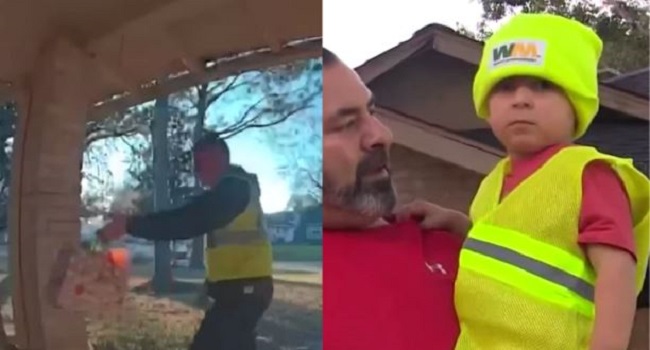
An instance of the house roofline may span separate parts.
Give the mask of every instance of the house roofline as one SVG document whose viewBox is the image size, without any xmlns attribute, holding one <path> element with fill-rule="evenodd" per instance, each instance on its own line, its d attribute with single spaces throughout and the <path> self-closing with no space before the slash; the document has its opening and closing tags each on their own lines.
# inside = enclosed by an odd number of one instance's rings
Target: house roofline
<svg viewBox="0 0 650 350">
<path fill-rule="evenodd" d="M 456 133 L 444 127 L 401 112 L 392 108 L 386 107 L 381 105 L 377 105 L 377 109 L 380 115 L 382 115 L 387 118 L 399 118 L 401 122 L 422 128 L 426 128 L 428 132 L 436 135 L 462 144 L 466 146 L 474 148 L 482 152 L 500 157 L 506 155 L 503 151 L 481 142 L 476 141 Z M 398 143 L 403 143 L 400 141 L 395 141 Z"/>
<path fill-rule="evenodd" d="M 375 79 L 389 71 L 402 62 L 418 53 L 428 49 L 462 60 L 475 66 L 479 64 L 484 43 L 463 35 L 452 29 L 441 24 L 430 24 L 419 30 L 408 40 L 368 60 L 355 69 L 366 85 L 370 84 Z M 646 121 L 650 120 L 648 99 L 601 82 L 599 86 L 600 105 L 619 111 L 627 115 Z M 644 70 L 638 70 L 637 74 Z"/>
<path fill-rule="evenodd" d="M 451 133 L 442 128 L 426 124 L 405 115 L 378 106 L 380 119 L 392 130 L 395 138 L 395 143 L 424 154 L 481 174 L 487 174 L 504 155 L 504 152 L 465 137 Z"/>
<path fill-rule="evenodd" d="M 648 99 L 649 92 L 638 89 L 632 83 L 625 87 L 626 80 L 631 79 L 642 77 L 647 80 L 650 73 L 650 67 L 646 67 L 618 75 L 602 81 L 602 83 L 606 85 L 626 92 L 642 98 Z"/>
<path fill-rule="evenodd" d="M 628 72 L 619 74 L 614 77 L 611 78 L 604 81 L 606 83 L 612 83 L 617 81 L 623 79 L 638 75 L 643 73 L 650 72 L 650 67 L 646 67 L 644 68 L 643 68 Z"/>
</svg>

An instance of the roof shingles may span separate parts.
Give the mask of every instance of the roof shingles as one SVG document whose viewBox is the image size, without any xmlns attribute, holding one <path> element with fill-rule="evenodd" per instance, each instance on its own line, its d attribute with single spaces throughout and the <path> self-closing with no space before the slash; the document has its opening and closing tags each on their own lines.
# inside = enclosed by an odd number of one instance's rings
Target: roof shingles
<svg viewBox="0 0 650 350">
<path fill-rule="evenodd" d="M 650 80 L 650 68 L 645 68 L 637 71 L 628 73 L 607 80 L 603 83 L 611 87 L 628 92 L 647 99 L 649 98 Z"/>
</svg>

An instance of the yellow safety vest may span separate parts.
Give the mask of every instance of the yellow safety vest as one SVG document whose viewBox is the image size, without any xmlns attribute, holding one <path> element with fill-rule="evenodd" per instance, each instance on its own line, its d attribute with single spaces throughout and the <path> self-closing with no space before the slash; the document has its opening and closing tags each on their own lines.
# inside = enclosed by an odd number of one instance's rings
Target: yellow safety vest
<svg viewBox="0 0 650 350">
<path fill-rule="evenodd" d="M 578 243 L 578 230 L 582 193 L 582 176 L 584 167 L 591 161 L 600 160 L 610 163 L 624 185 L 631 203 L 637 258 L 637 293 L 642 287 L 648 260 L 649 237 L 648 212 L 650 188 L 648 178 L 634 168 L 630 160 L 604 155 L 592 147 L 572 146 L 562 150 L 501 200 L 501 187 L 510 162 L 505 158 L 483 181 L 471 207 L 470 216 L 474 225 L 468 236 L 461 252 L 456 287 L 455 301 L 461 330 L 456 349 L 503 350 L 539 349 L 551 350 L 588 349 L 594 317 L 594 292 L 595 274 Z"/>
<path fill-rule="evenodd" d="M 206 250 L 206 277 L 208 282 L 217 282 L 221 281 L 251 278 L 267 277 L 272 275 L 272 250 L 271 245 L 262 223 L 262 211 L 260 203 L 260 195 L 257 184 L 249 177 L 234 175 L 227 175 L 244 178 L 250 183 L 251 193 L 249 205 L 235 220 L 226 227 L 215 231 L 207 235 Z"/>
</svg>

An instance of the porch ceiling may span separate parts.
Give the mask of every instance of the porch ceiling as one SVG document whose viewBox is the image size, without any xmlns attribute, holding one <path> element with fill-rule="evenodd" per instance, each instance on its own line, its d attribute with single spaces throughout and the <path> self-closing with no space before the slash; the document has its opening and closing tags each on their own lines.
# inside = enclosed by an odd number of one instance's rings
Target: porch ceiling
<svg viewBox="0 0 650 350">
<path fill-rule="evenodd" d="M 88 59 L 87 88 L 94 102 L 108 102 L 98 106 L 104 113 L 145 101 L 155 95 L 180 89 L 221 76 L 231 71 L 260 68 L 271 65 L 286 63 L 296 59 L 320 56 L 321 18 L 321 1 L 315 0 L 140 0 L 136 1 L 74 0 L 41 1 L 36 0 L 0 0 L 0 97 L 7 99 L 12 97 L 33 68 L 39 53 L 50 40 L 61 37 L 73 43 Z M 257 49 L 259 54 L 246 56 L 240 68 L 235 67 L 236 60 L 218 65 L 221 72 L 217 73 L 213 60 Z"/>
</svg>

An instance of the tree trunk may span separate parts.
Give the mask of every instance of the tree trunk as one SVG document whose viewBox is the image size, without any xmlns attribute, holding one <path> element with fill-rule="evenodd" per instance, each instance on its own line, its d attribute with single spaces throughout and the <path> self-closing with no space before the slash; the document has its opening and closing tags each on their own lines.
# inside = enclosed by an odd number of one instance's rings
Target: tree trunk
<svg viewBox="0 0 650 350">
<path fill-rule="evenodd" d="M 171 205 L 169 189 L 169 173 L 170 167 L 168 138 L 167 135 L 170 118 L 168 96 L 156 99 L 154 119 L 151 126 L 153 154 L 154 184 L 154 211 L 160 211 L 168 209 Z M 171 290 L 172 276 L 171 260 L 172 256 L 169 241 L 157 241 L 155 244 L 155 270 L 152 282 L 152 286 L 155 293 L 160 294 L 167 293 Z"/>
<path fill-rule="evenodd" d="M 198 105 L 197 120 L 193 132 L 193 140 L 195 141 L 201 138 L 203 134 L 205 121 L 207 110 L 207 84 L 197 87 L 198 96 L 197 107 Z M 190 268 L 199 269 L 204 268 L 205 235 L 194 238 L 192 244 L 192 250 L 190 260 Z M 197 182 L 195 194 L 201 193 L 200 185 Z"/>
</svg>

